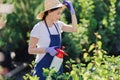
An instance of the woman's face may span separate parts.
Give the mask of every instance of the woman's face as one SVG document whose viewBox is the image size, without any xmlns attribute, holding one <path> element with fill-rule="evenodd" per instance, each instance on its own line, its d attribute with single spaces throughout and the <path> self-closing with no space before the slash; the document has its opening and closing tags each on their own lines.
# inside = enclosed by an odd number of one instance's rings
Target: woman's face
<svg viewBox="0 0 120 80">
<path fill-rule="evenodd" d="M 58 9 L 50 12 L 49 15 L 52 21 L 58 21 L 60 18 L 62 12 L 62 8 L 58 8 Z"/>
</svg>

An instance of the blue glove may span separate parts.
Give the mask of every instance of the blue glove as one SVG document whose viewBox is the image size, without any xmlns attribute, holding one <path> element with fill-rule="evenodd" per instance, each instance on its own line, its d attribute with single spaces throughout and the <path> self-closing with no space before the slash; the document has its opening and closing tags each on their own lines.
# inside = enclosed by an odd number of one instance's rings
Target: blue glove
<svg viewBox="0 0 120 80">
<path fill-rule="evenodd" d="M 75 12 L 71 1 L 63 0 L 63 4 L 65 4 L 72 15 L 76 13 Z"/>
<path fill-rule="evenodd" d="M 51 56 L 55 56 L 57 54 L 57 50 L 56 49 L 60 47 L 54 46 L 52 47 L 50 47 L 46 48 L 46 52 L 50 54 Z"/>
</svg>

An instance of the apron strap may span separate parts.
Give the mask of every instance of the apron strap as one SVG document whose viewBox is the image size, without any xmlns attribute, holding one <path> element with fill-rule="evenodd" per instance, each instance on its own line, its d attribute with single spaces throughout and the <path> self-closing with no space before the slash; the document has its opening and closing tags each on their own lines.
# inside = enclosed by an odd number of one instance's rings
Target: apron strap
<svg viewBox="0 0 120 80">
<path fill-rule="evenodd" d="M 44 21 L 46 26 L 49 33 L 49 35 L 51 35 L 50 31 L 46 22 L 46 20 Z M 53 23 L 59 35 L 60 35 L 60 34 L 56 25 Z"/>
<path fill-rule="evenodd" d="M 56 27 L 55 23 L 53 23 L 58 33 L 59 34 L 60 34 L 57 27 L 58 25 Z"/>
</svg>

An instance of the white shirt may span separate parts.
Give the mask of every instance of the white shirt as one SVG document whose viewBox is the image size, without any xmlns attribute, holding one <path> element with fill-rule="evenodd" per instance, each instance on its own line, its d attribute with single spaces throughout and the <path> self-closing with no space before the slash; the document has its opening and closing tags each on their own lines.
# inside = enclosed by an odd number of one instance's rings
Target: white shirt
<svg viewBox="0 0 120 80">
<path fill-rule="evenodd" d="M 38 22 L 33 28 L 30 35 L 31 37 L 35 37 L 39 39 L 38 40 L 37 47 L 40 48 L 49 47 L 50 41 L 49 33 L 45 24 L 44 21 L 40 21 L 42 22 Z M 56 26 L 60 34 L 62 32 L 61 28 L 65 25 L 66 25 L 66 24 L 60 21 L 59 21 L 55 23 Z M 39 52 L 36 57 L 35 63 L 36 62 L 37 63 L 44 57 L 46 53 L 39 54 Z M 51 25 L 53 26 L 49 28 L 51 34 L 58 34 L 58 33 L 54 25 Z M 61 34 L 60 35 L 61 37 Z"/>
</svg>

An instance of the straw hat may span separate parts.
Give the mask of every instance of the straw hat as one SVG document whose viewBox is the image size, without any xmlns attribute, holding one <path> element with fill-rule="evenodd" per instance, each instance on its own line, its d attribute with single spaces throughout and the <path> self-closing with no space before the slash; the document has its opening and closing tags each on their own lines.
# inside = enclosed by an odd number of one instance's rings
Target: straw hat
<svg viewBox="0 0 120 80">
<path fill-rule="evenodd" d="M 52 9 L 61 7 L 65 8 L 65 6 L 58 0 L 45 0 L 44 5 L 45 10 L 41 12 L 37 15 L 37 19 L 42 19 L 43 17 L 45 12 Z"/>
</svg>

